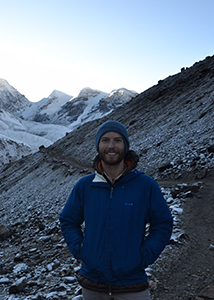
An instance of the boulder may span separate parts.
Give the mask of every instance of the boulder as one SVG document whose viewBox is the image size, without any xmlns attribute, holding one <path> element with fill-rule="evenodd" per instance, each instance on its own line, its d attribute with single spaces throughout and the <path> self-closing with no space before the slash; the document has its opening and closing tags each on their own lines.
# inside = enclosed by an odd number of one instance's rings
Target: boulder
<svg viewBox="0 0 214 300">
<path fill-rule="evenodd" d="M 5 225 L 0 225 L 0 240 L 2 241 L 10 237 L 11 237 L 12 234 L 9 228 Z"/>
<path fill-rule="evenodd" d="M 11 294 L 15 294 L 21 292 L 19 291 L 23 291 L 27 284 L 27 278 L 24 276 L 20 278 L 10 286 L 9 293 Z"/>
<path fill-rule="evenodd" d="M 209 286 L 205 288 L 198 294 L 198 297 L 197 295 L 196 300 L 205 300 L 203 299 L 210 300 L 214 300 L 214 286 Z"/>
</svg>

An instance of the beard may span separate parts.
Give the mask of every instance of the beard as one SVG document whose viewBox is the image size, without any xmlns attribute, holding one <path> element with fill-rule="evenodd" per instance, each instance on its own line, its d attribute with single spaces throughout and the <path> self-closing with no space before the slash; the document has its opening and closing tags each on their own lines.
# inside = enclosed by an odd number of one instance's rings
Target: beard
<svg viewBox="0 0 214 300">
<path fill-rule="evenodd" d="M 99 151 L 99 156 L 100 158 L 105 164 L 113 166 L 116 165 L 120 164 L 123 159 L 124 159 L 125 155 L 125 150 L 122 152 L 118 152 L 115 156 L 111 156 L 105 153 L 106 152 Z"/>
</svg>

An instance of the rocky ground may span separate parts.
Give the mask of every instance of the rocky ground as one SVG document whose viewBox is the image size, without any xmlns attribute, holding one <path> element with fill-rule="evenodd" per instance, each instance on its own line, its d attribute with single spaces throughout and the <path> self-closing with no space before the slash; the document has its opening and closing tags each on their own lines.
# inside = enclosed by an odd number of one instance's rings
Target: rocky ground
<svg viewBox="0 0 214 300">
<path fill-rule="evenodd" d="M 184 210 L 181 219 L 182 223 L 181 227 L 184 232 L 178 244 L 168 246 L 158 261 L 152 266 L 153 270 L 151 280 L 151 291 L 153 299 L 160 300 L 183 299 L 187 300 L 200 299 L 214 299 L 214 211 L 214 179 L 213 172 L 210 172 L 207 177 L 201 180 L 202 185 L 197 193 L 193 193 L 186 198 L 182 205 Z M 174 182 L 162 181 L 160 185 L 174 185 Z M 188 182 L 192 182 L 189 177 Z"/>
<path fill-rule="evenodd" d="M 175 225 L 173 236 L 170 245 L 166 247 L 160 258 L 151 266 L 147 270 L 150 283 L 150 291 L 152 299 L 159 300 L 184 299 L 194 300 L 199 299 L 214 299 L 214 238 L 213 234 L 214 222 L 214 173 L 211 169 L 206 176 L 199 181 L 191 174 L 187 174 L 176 180 L 160 179 L 159 183 L 167 201 L 174 215 Z M 30 203 L 26 210 L 33 213 L 27 219 L 15 218 L 10 227 L 1 226 L 0 271 L 0 299 L 5 300 L 33 299 L 42 300 L 57 300 L 62 299 L 69 300 L 82 292 L 75 278 L 75 272 L 79 269 L 79 264 L 71 255 L 65 244 L 61 234 L 57 218 L 51 214 L 43 213 L 37 208 L 37 213 Z"/>
</svg>

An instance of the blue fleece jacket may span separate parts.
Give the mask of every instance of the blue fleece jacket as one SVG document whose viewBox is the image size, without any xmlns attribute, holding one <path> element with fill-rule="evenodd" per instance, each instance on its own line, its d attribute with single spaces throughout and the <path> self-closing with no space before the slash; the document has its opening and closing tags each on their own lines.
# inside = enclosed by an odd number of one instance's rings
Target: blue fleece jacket
<svg viewBox="0 0 214 300">
<path fill-rule="evenodd" d="M 112 186 L 106 180 L 102 175 L 97 173 L 81 178 L 74 187 L 60 216 L 61 229 L 67 244 L 71 252 L 76 259 L 82 260 L 82 264 L 80 272 L 82 275 L 96 282 L 102 282 L 111 285 L 121 286 L 133 284 L 148 280 L 145 273 L 145 268 L 156 260 L 165 247 L 169 242 L 172 231 L 172 217 L 164 198 L 156 181 L 138 170 L 129 172 Z M 149 234 L 145 237 L 145 228 L 148 223 L 150 224 Z M 84 222 L 84 233 L 81 226 Z"/>
</svg>

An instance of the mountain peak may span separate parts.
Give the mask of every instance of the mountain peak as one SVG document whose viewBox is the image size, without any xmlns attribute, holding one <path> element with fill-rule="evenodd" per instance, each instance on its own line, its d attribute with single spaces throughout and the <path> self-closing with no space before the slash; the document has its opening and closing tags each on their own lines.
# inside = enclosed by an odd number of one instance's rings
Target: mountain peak
<svg viewBox="0 0 214 300">
<path fill-rule="evenodd" d="M 48 97 L 49 98 L 57 98 L 62 97 L 65 98 L 63 97 L 69 98 L 67 97 L 71 98 L 73 97 L 73 96 L 66 94 L 65 93 L 58 90 L 54 90 Z"/>
<path fill-rule="evenodd" d="M 78 97 L 94 97 L 103 92 L 100 91 L 95 89 L 93 89 L 89 88 L 91 87 L 86 87 L 82 89 L 78 95 Z"/>
<path fill-rule="evenodd" d="M 23 95 L 20 93 L 4 79 L 0 79 L 0 94 L 1 108 L 9 112 L 16 114 L 20 112 L 23 109 L 29 106 L 30 105 L 30 101 Z"/>
<path fill-rule="evenodd" d="M 112 90 L 110 94 L 110 96 L 122 97 L 127 98 L 129 99 L 134 97 L 138 95 L 138 93 L 134 91 L 129 90 L 125 88 L 120 88 L 118 89 Z"/>
<path fill-rule="evenodd" d="M 11 93 L 15 93 L 13 92 L 18 91 L 10 85 L 5 79 L 0 78 L 0 92 L 6 91 Z"/>
</svg>

